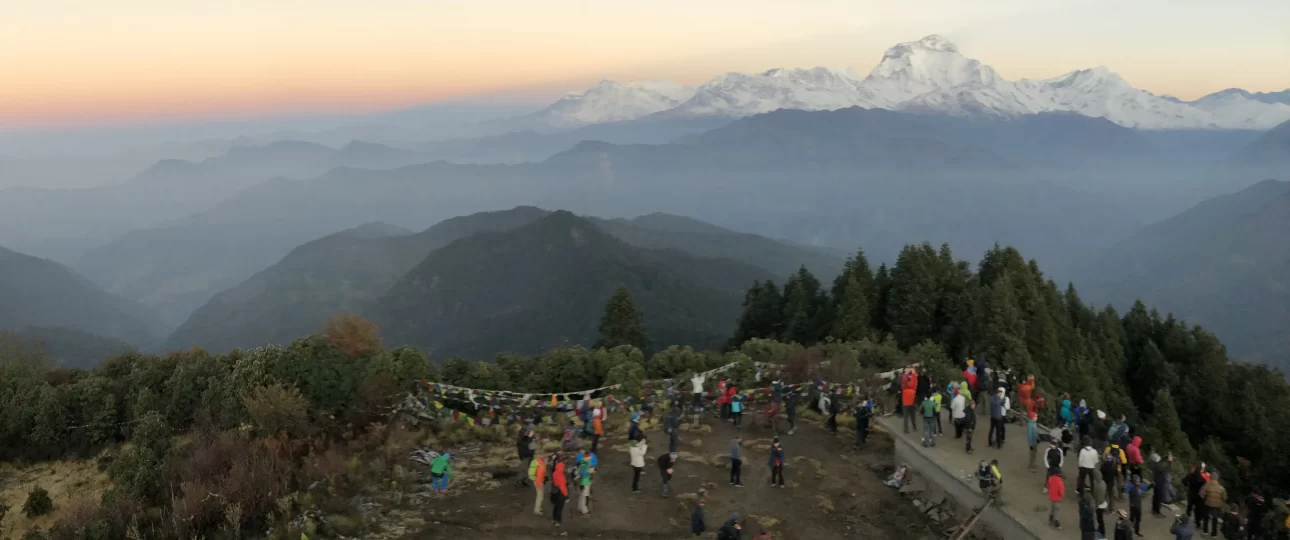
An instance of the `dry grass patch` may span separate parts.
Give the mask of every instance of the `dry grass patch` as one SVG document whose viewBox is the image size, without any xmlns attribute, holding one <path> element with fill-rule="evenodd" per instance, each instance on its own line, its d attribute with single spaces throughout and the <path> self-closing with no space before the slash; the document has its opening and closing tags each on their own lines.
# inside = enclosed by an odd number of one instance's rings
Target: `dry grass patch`
<svg viewBox="0 0 1290 540">
<path fill-rule="evenodd" d="M 818 502 L 818 506 L 826 513 L 831 513 L 835 511 L 835 506 L 832 500 L 827 496 L 823 494 L 817 494 L 816 497 Z"/>
<path fill-rule="evenodd" d="M 83 460 L 66 460 L 41 463 L 26 467 L 18 468 L 10 464 L 0 464 L 0 496 L 12 506 L 5 518 L 4 528 L 10 531 L 26 531 L 34 527 L 46 529 L 64 517 L 77 499 L 92 497 L 96 502 L 111 484 L 107 474 L 98 470 L 96 459 Z M 50 513 L 29 520 L 21 510 L 29 492 L 38 485 L 48 491 L 55 507 Z"/>
</svg>

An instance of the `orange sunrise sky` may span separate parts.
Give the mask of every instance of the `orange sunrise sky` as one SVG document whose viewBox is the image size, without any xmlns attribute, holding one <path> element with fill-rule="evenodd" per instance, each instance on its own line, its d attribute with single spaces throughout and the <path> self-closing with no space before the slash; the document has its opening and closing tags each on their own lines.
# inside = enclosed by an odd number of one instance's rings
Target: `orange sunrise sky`
<svg viewBox="0 0 1290 540">
<path fill-rule="evenodd" d="M 213 2 L 162 0 L 43 0 L 11 3 L 0 11 L 0 127 L 13 127 L 255 116 L 280 113 L 370 111 L 503 92 L 537 105 L 605 78 L 620 80 L 663 79 L 695 85 L 725 71 L 760 71 L 775 67 L 852 67 L 863 76 L 890 45 L 938 33 L 956 42 L 964 53 L 991 65 L 1007 78 L 1043 78 L 1104 64 L 1139 88 L 1189 99 L 1229 87 L 1270 92 L 1290 88 L 1290 3 L 1284 0 L 1208 1 L 921 0 L 912 2 L 804 0 L 790 2 L 707 0 L 600 1 L 454 0 L 229 0 Z"/>
</svg>

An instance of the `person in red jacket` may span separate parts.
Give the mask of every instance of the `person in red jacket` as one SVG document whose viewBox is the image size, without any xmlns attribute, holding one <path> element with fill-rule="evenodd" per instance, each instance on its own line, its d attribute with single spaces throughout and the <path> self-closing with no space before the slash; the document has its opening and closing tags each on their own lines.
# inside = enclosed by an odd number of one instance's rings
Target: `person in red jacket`
<svg viewBox="0 0 1290 540">
<path fill-rule="evenodd" d="M 568 499 L 568 477 L 566 471 L 566 463 L 561 455 L 556 462 L 551 477 L 551 499 L 553 506 L 553 518 L 555 526 L 559 527 L 562 523 L 562 514 L 565 503 Z"/>
<path fill-rule="evenodd" d="M 918 428 L 915 417 L 917 410 L 915 402 L 917 391 L 917 377 L 912 368 L 908 368 L 901 381 L 901 401 L 903 417 L 903 425 L 904 433 L 909 433 L 911 426 L 916 432 Z"/>
<path fill-rule="evenodd" d="M 717 399 L 720 409 L 721 419 L 725 420 L 729 418 L 730 414 L 730 402 L 726 395 L 727 380 L 723 379 L 717 383 Z"/>
<path fill-rule="evenodd" d="M 1130 475 L 1142 476 L 1142 470 L 1143 460 L 1140 446 L 1143 439 L 1139 436 L 1135 436 L 1130 443 L 1124 449 L 1128 466 L 1128 470 Z"/>
<path fill-rule="evenodd" d="M 1060 504 L 1064 496 L 1065 487 L 1060 469 L 1055 469 L 1049 477 L 1047 483 L 1047 487 L 1048 497 L 1051 503 L 1051 507 L 1049 515 L 1049 525 L 1058 530 L 1062 528 L 1059 521 L 1058 516 L 1060 508 Z"/>
</svg>

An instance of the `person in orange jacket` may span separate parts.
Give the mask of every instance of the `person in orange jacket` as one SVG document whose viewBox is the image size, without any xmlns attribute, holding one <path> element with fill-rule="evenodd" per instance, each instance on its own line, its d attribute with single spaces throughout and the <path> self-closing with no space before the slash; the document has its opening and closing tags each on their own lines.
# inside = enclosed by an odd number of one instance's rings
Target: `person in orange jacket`
<svg viewBox="0 0 1290 540">
<path fill-rule="evenodd" d="M 903 417 L 903 425 L 904 433 L 909 433 L 911 426 L 916 431 L 918 428 L 916 421 L 916 416 L 917 409 L 915 401 L 917 392 L 917 377 L 912 368 L 907 368 L 906 373 L 902 376 L 901 383 L 901 401 Z"/>
<path fill-rule="evenodd" d="M 1049 525 L 1058 530 L 1062 529 L 1058 517 L 1060 509 L 1060 504 L 1064 497 L 1065 489 L 1064 483 L 1060 469 L 1054 469 L 1049 477 L 1047 483 L 1047 492 L 1051 505 L 1049 516 Z"/>
<path fill-rule="evenodd" d="M 534 507 L 533 511 L 535 515 L 542 515 L 542 501 L 543 489 L 547 474 L 547 459 L 540 455 L 535 455 L 529 467 L 528 476 L 535 489 L 536 495 Z"/>
<path fill-rule="evenodd" d="M 1016 390 L 1018 394 L 1018 398 L 1023 410 L 1028 413 L 1033 412 L 1033 404 L 1032 393 L 1036 386 L 1036 383 L 1033 375 L 1029 375 L 1027 379 L 1016 386 Z"/>
<path fill-rule="evenodd" d="M 555 526 L 561 526 L 564 506 L 569 497 L 568 486 L 568 476 L 566 472 L 566 463 L 561 454 L 557 453 L 556 456 L 555 466 L 552 473 L 551 482 L 551 499 L 553 506 L 553 518 Z"/>
</svg>

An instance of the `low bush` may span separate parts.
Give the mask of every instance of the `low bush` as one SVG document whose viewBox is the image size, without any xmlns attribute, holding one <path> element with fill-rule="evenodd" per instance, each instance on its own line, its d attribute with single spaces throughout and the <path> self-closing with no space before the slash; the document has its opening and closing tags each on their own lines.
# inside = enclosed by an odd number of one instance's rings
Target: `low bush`
<svg viewBox="0 0 1290 540">
<path fill-rule="evenodd" d="M 23 506 L 24 515 L 29 518 L 32 518 L 45 515 L 53 510 L 53 502 L 47 490 L 38 485 L 33 487 L 29 493 L 26 501 Z"/>
</svg>

